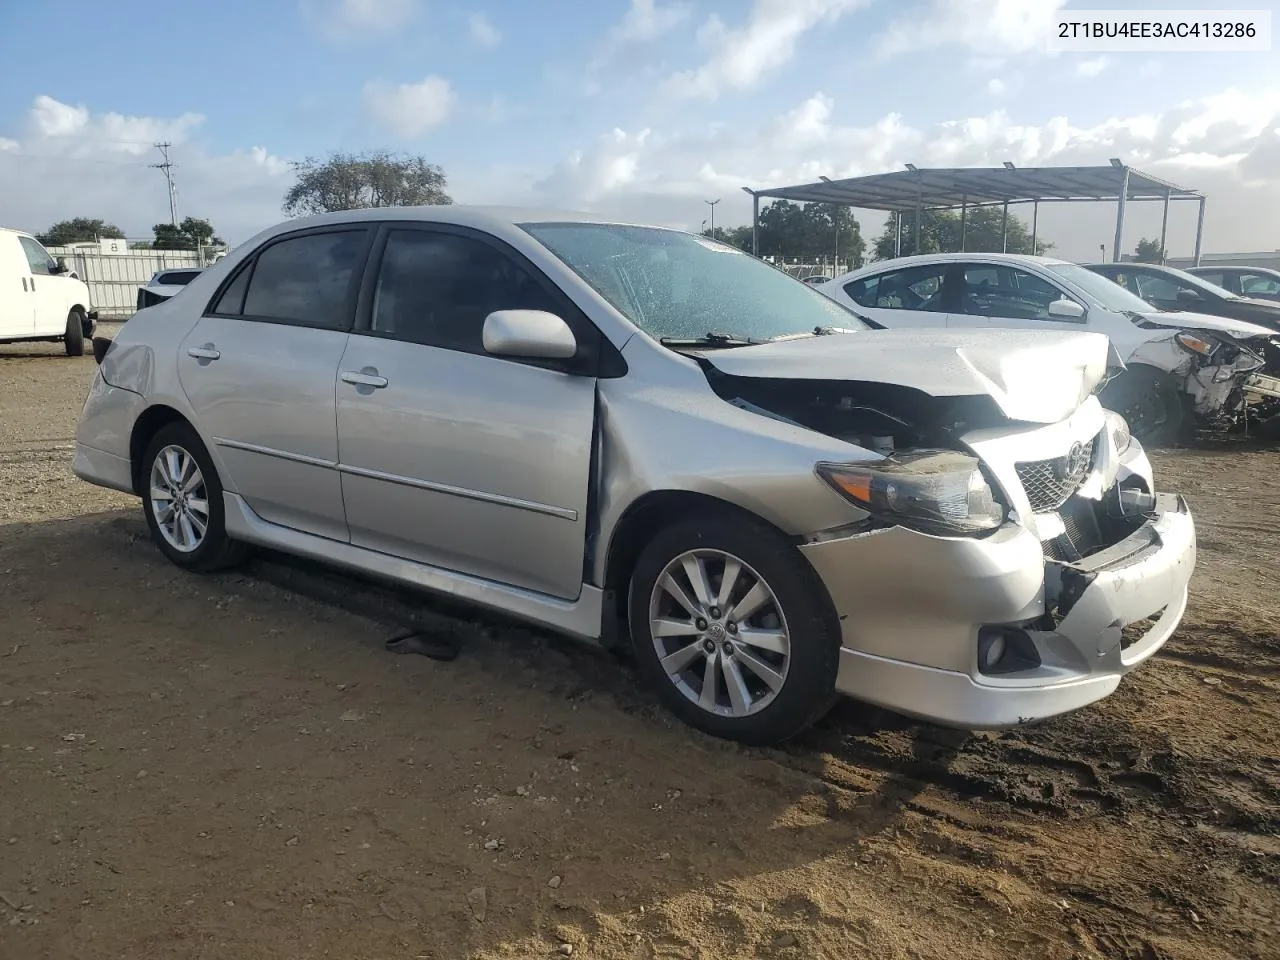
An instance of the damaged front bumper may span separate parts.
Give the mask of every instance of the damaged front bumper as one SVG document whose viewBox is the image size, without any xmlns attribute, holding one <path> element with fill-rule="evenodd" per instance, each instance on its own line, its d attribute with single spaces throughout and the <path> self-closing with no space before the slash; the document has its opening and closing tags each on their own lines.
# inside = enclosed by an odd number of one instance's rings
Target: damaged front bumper
<svg viewBox="0 0 1280 960">
<path fill-rule="evenodd" d="M 1124 540 L 1077 563 L 1047 560 L 1034 533 L 1012 525 L 985 539 L 929 537 L 900 528 L 808 543 L 800 547 L 830 591 L 843 631 L 837 689 L 846 695 L 936 723 L 971 729 L 1008 727 L 1073 711 L 1112 693 L 1123 675 L 1163 647 L 1183 616 L 1196 556 L 1195 523 L 1180 496 L 1159 494 L 1153 515 Z M 1004 653 L 997 664 L 979 665 L 997 635 Z"/>
<path fill-rule="evenodd" d="M 1245 379 L 1243 386 L 1243 391 L 1246 401 L 1251 404 L 1270 399 L 1280 400 L 1280 378 L 1261 374 L 1253 374 Z"/>
</svg>

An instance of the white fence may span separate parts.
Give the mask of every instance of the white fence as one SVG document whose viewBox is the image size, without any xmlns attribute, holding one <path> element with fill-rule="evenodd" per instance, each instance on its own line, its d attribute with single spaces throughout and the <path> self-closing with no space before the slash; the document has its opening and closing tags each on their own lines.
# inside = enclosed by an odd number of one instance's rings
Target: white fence
<svg viewBox="0 0 1280 960">
<path fill-rule="evenodd" d="M 88 284 L 92 309 L 96 309 L 101 319 L 126 320 L 135 312 L 139 287 L 144 286 L 154 274 L 162 270 L 185 268 L 200 269 L 209 264 L 217 250 L 205 247 L 195 250 L 157 250 L 133 249 L 120 253 L 109 253 L 86 246 L 52 247 L 47 248 L 53 256 L 63 258 L 69 269 Z"/>
</svg>

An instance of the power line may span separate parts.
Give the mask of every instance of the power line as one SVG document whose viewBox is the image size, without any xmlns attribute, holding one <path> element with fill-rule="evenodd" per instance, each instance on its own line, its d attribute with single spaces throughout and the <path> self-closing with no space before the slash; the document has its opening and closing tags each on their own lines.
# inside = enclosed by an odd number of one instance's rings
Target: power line
<svg viewBox="0 0 1280 960">
<path fill-rule="evenodd" d="M 161 170 L 167 181 L 172 226 L 177 226 L 177 214 L 176 191 L 173 175 L 173 165 L 170 161 L 168 151 L 172 144 L 168 141 L 154 145 L 160 152 L 163 158 L 163 162 L 149 165 L 152 167 Z"/>
</svg>

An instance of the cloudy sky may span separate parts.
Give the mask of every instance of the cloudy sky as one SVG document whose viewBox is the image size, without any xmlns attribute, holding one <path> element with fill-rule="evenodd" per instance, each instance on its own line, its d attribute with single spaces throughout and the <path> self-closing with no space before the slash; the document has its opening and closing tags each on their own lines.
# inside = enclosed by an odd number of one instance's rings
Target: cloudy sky
<svg viewBox="0 0 1280 960">
<path fill-rule="evenodd" d="M 1206 252 L 1280 249 L 1280 53 L 1066 54 L 1047 50 L 1051 21 L 1063 8 L 1172 8 L 1176 0 L 675 0 L 376 0 L 221 0 L 216 6 L 143 0 L 64 0 L 55 6 L 0 2 L 0 54 L 8 81 L 0 86 L 0 224 L 35 230 L 71 216 L 103 217 L 140 238 L 169 213 L 154 142 L 171 141 L 181 213 L 208 218 L 233 243 L 280 219 L 280 199 L 292 180 L 290 161 L 331 151 L 380 147 L 423 154 L 446 169 L 455 201 L 565 207 L 696 228 L 718 197 L 717 223 L 734 225 L 750 219 L 750 199 L 740 190 L 916 166 L 1105 163 L 1111 156 L 1207 194 Z M 1041 210 L 1040 230 L 1066 257 L 1090 258 L 1110 239 L 1114 211 L 1076 204 Z M 1190 253 L 1194 230 L 1193 203 L 1170 218 L 1170 253 Z M 1125 247 L 1159 231 L 1159 209 L 1154 205 L 1131 213 Z M 1228 4 L 1268 10 L 1280 26 L 1280 0 Z M 865 211 L 864 233 L 878 233 L 884 216 Z"/>
</svg>

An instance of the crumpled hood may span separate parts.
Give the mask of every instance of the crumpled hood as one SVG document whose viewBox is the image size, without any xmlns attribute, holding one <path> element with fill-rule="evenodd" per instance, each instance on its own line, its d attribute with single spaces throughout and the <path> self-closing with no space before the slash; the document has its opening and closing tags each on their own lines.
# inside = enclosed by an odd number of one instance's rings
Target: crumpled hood
<svg viewBox="0 0 1280 960">
<path fill-rule="evenodd" d="M 1246 339 L 1259 336 L 1276 336 L 1276 331 L 1245 321 L 1198 313 L 1181 311 L 1171 312 L 1151 311 L 1140 314 L 1147 320 L 1161 326 L 1179 329 L 1201 329 L 1222 332 L 1239 339 Z"/>
<path fill-rule="evenodd" d="M 694 354 L 729 376 L 892 384 L 912 388 L 935 397 L 990 396 L 1008 419 L 1040 423 L 1057 423 L 1072 414 L 1113 369 L 1124 366 L 1107 337 L 1098 333 L 991 329 L 969 330 L 881 330 L 778 341 L 750 347 L 702 351 Z"/>
</svg>

